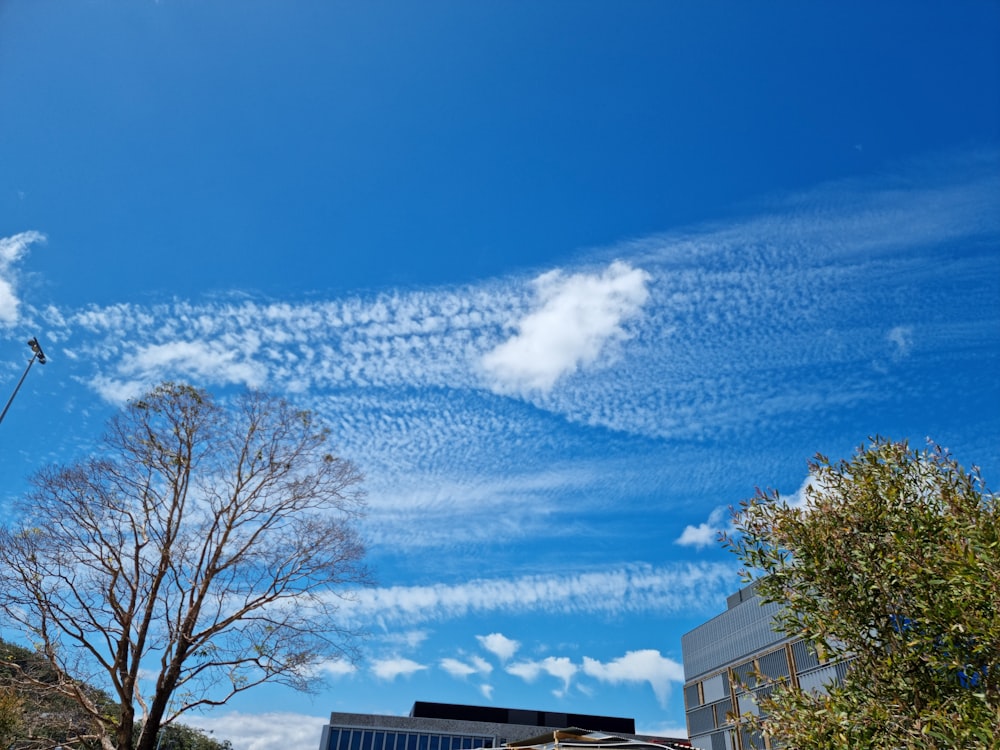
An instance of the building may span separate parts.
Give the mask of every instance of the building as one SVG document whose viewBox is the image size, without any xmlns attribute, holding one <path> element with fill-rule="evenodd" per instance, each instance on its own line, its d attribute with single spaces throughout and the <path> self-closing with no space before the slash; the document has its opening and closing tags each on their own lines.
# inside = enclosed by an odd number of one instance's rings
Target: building
<svg viewBox="0 0 1000 750">
<path fill-rule="evenodd" d="M 629 718 L 480 706 L 435 703 L 417 701 L 408 716 L 393 716 L 334 712 L 322 734 L 320 750 L 475 750 L 479 748 L 497 748 L 516 745 L 520 748 L 543 746 L 559 739 L 557 733 L 566 732 L 562 744 L 566 744 L 571 737 L 592 747 L 609 747 L 613 745 L 593 744 L 593 737 L 628 744 L 640 739 L 668 748 L 669 738 L 637 737 L 634 719 Z M 580 739 L 584 734 L 591 739 Z"/>
<path fill-rule="evenodd" d="M 822 690 L 824 685 L 842 679 L 846 671 L 847 663 L 822 663 L 805 642 L 786 637 L 772 628 L 773 619 L 781 606 L 776 603 L 762 604 L 751 584 L 728 598 L 726 611 L 682 636 L 682 656 L 684 668 L 684 698 L 687 727 L 692 747 L 702 750 L 747 750 L 766 747 L 763 738 L 743 732 L 736 733 L 726 715 L 758 712 L 754 696 L 769 689 L 766 685 L 748 690 L 742 687 L 753 683 L 751 675 L 758 673 L 771 679 L 788 678 L 801 689 Z"/>
</svg>

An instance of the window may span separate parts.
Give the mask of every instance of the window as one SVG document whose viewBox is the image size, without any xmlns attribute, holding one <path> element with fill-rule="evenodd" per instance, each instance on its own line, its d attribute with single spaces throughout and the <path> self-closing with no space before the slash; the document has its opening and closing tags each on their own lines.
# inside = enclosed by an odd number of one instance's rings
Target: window
<svg viewBox="0 0 1000 750">
<path fill-rule="evenodd" d="M 699 687 L 698 682 L 684 687 L 684 697 L 685 703 L 689 710 L 702 704 L 699 693 Z"/>
<path fill-rule="evenodd" d="M 702 690 L 705 703 L 712 703 L 723 699 L 729 696 L 729 686 L 728 675 L 721 673 L 704 680 L 702 684 Z"/>
</svg>

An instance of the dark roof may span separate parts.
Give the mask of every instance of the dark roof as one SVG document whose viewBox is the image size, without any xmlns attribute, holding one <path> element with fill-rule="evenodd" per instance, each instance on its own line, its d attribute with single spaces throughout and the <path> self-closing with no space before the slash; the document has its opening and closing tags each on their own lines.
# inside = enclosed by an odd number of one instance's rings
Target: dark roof
<svg viewBox="0 0 1000 750">
<path fill-rule="evenodd" d="M 631 718 L 520 709 L 485 706 L 478 706 L 416 701 L 409 715 L 414 718 L 428 718 L 484 722 L 558 728 L 578 727 L 605 732 L 635 734 L 635 720 Z"/>
</svg>

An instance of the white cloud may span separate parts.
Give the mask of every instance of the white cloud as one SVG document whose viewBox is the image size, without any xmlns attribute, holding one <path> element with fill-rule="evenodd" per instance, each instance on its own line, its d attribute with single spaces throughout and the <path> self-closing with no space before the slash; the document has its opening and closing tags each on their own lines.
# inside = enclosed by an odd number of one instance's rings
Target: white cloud
<svg viewBox="0 0 1000 750">
<path fill-rule="evenodd" d="M 134 397 L 158 382 L 167 378 L 220 385 L 238 384 L 254 387 L 262 386 L 266 376 L 264 367 L 248 358 L 254 352 L 227 345 L 224 340 L 216 339 L 211 341 L 179 341 L 141 346 L 135 352 L 124 356 L 117 368 L 122 377 L 117 379 L 104 377 L 96 379 L 98 392 L 109 401 L 117 402 Z"/>
<path fill-rule="evenodd" d="M 357 667 L 349 661 L 345 659 L 326 660 L 318 665 L 313 670 L 320 675 L 327 675 L 335 677 L 340 677 L 357 673 Z"/>
<path fill-rule="evenodd" d="M 453 658 L 442 658 L 438 665 L 446 672 L 452 676 L 458 678 L 464 678 L 476 673 L 477 670 L 472 666 L 466 663 Z"/>
<path fill-rule="evenodd" d="M 373 660 L 372 665 L 372 672 L 379 678 L 388 681 L 392 681 L 397 677 L 401 675 L 409 675 L 427 669 L 426 666 L 407 658 L 394 657 L 383 659 Z"/>
<path fill-rule="evenodd" d="M 521 661 L 508 665 L 505 669 L 506 672 L 515 676 L 519 677 L 527 682 L 533 682 L 539 675 L 542 671 L 540 663 L 533 661 Z"/>
<path fill-rule="evenodd" d="M 185 716 L 183 722 L 195 728 L 211 733 L 216 740 L 229 740 L 235 750 L 286 750 L 290 748 L 309 748 L 318 747 L 323 727 L 329 723 L 329 718 L 282 712 L 248 714 L 235 711 L 218 715 L 197 715 Z"/>
<path fill-rule="evenodd" d="M 19 310 L 21 303 L 17 289 L 17 279 L 12 266 L 22 258 L 32 244 L 45 242 L 45 235 L 35 231 L 28 231 L 0 239 L 0 325 L 10 326 L 15 324 L 19 318 Z"/>
<path fill-rule="evenodd" d="M 500 633 L 493 633 L 486 635 L 477 635 L 476 638 L 484 649 L 494 654 L 501 662 L 505 662 L 512 658 L 521 645 L 520 642 L 509 638 Z"/>
<path fill-rule="evenodd" d="M 551 271 L 535 279 L 534 284 L 539 307 L 517 322 L 518 333 L 483 356 L 482 366 L 491 379 L 493 388 L 498 392 L 549 391 L 560 377 L 596 361 L 609 342 L 627 336 L 621 324 L 637 315 L 650 296 L 646 286 L 651 277 L 648 273 L 616 260 L 601 274 L 580 273 L 566 276 L 561 271 Z"/>
<path fill-rule="evenodd" d="M 0 324 L 7 325 L 12 325 L 17 321 L 18 315 L 19 301 L 16 295 L 14 287 L 12 283 L 6 279 L 0 277 Z"/>
<path fill-rule="evenodd" d="M 887 341 L 893 346 L 892 358 L 897 361 L 906 358 L 910 354 L 913 343 L 913 328 L 909 326 L 895 326 L 890 330 L 886 336 Z"/>
<path fill-rule="evenodd" d="M 687 525 L 681 535 L 674 543 L 683 546 L 692 546 L 698 549 L 713 545 L 717 542 L 719 534 L 727 529 L 728 525 L 723 523 L 727 508 L 716 508 L 711 513 L 707 521 L 696 526 Z"/>
<path fill-rule="evenodd" d="M 453 658 L 443 658 L 439 663 L 440 667 L 452 676 L 458 678 L 465 678 L 475 674 L 488 675 L 492 670 L 492 666 L 480 657 L 473 656 L 467 661 L 463 661 Z"/>
<path fill-rule="evenodd" d="M 580 669 L 567 657 L 558 657 L 550 656 L 538 661 L 520 661 L 509 665 L 504 669 L 508 673 L 521 678 L 528 682 L 533 682 L 542 674 L 546 674 L 561 680 L 563 684 L 562 690 L 555 693 L 560 696 L 565 694 L 569 689 L 572 679 Z"/>
<path fill-rule="evenodd" d="M 493 669 L 493 666 L 481 657 L 477 655 L 473 655 L 468 658 L 475 668 L 477 672 L 485 676 L 491 673 Z"/>
<path fill-rule="evenodd" d="M 628 652 L 623 656 L 606 663 L 587 657 L 583 658 L 583 669 L 584 673 L 600 681 L 612 684 L 646 682 L 651 686 L 661 706 L 666 706 L 670 694 L 671 682 L 684 682 L 683 667 L 680 663 L 662 656 L 658 650 L 647 649 Z"/>
<path fill-rule="evenodd" d="M 483 696 L 489 701 L 493 701 L 494 686 L 487 684 L 482 684 L 479 688 Z"/>
</svg>

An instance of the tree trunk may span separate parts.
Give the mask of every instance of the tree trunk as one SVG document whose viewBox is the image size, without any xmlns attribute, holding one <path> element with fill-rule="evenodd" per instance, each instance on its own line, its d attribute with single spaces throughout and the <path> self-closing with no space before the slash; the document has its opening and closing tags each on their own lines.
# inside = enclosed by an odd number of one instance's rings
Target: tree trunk
<svg viewBox="0 0 1000 750">
<path fill-rule="evenodd" d="M 132 750 L 132 745 L 134 734 L 134 710 L 131 705 L 123 706 L 120 715 L 120 722 L 115 735 L 115 744 L 116 750 Z M 111 750 L 108 746 L 110 741 L 106 742 L 102 738 L 102 747 L 106 750 Z"/>
</svg>

